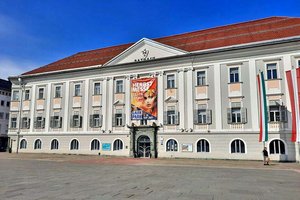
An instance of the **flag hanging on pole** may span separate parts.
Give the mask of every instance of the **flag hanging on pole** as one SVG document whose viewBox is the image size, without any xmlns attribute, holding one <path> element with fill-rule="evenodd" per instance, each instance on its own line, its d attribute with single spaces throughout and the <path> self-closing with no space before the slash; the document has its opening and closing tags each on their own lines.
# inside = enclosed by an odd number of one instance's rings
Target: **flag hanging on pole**
<svg viewBox="0 0 300 200">
<path fill-rule="evenodd" d="M 293 66 L 292 70 L 286 71 L 287 80 L 289 93 L 290 97 L 291 106 L 292 122 L 292 139 L 291 137 L 292 142 L 300 142 L 300 123 L 299 98 L 300 78 L 300 68 L 295 69 Z"/>
<path fill-rule="evenodd" d="M 264 76 L 263 72 L 259 72 L 258 76 L 257 74 L 258 89 L 259 93 L 260 111 L 260 129 L 259 142 L 264 142 L 268 141 L 268 118 L 267 107 L 266 94 L 266 90 L 265 85 Z"/>
</svg>

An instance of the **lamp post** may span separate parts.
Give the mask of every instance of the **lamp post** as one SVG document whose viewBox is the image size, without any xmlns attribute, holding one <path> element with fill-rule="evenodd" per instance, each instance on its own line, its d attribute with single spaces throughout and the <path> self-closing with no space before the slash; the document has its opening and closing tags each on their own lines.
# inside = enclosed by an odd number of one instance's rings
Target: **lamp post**
<svg viewBox="0 0 300 200">
<path fill-rule="evenodd" d="M 18 78 L 19 85 L 21 89 L 20 100 L 19 108 L 18 123 L 17 138 L 17 148 L 16 152 L 18 155 L 19 148 L 20 131 L 21 129 L 21 116 L 23 101 L 23 93 L 25 86 L 25 84 L 23 82 L 21 77 Z"/>
</svg>

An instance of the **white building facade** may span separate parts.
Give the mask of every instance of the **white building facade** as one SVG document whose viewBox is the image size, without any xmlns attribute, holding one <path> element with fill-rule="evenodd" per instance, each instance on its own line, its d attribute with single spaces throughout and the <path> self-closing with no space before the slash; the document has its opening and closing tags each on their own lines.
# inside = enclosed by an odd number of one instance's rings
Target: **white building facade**
<svg viewBox="0 0 300 200">
<path fill-rule="evenodd" d="M 63 63 L 57 62 L 19 76 L 9 78 L 12 82 L 12 99 L 10 111 L 9 135 L 13 152 L 87 154 L 94 154 L 139 157 L 166 157 L 262 160 L 263 143 L 258 142 L 259 134 L 259 106 L 256 76 L 260 70 L 265 73 L 269 119 L 269 141 L 265 144 L 268 148 L 272 160 L 291 161 L 297 160 L 298 145 L 291 142 L 291 109 L 285 71 L 290 70 L 292 66 L 299 67 L 300 59 L 300 31 L 294 35 L 275 36 L 270 39 L 262 39 L 255 41 L 233 43 L 232 45 L 222 44 L 213 48 L 199 48 L 195 50 L 180 48 L 180 41 L 175 45 L 163 42 L 166 38 L 153 40 L 144 38 L 137 42 L 124 47 L 122 51 L 109 56 L 107 61 L 97 64 L 87 64 L 78 67 L 78 63 L 91 62 L 105 57 L 97 56 L 98 52 L 110 53 L 119 48 L 97 50 L 76 54 L 66 59 L 76 59 Z M 132 120 L 132 81 L 151 77 L 157 81 L 157 108 L 156 119 L 148 120 Z M 222 31 L 222 41 L 232 40 L 233 34 L 228 34 L 224 38 L 224 32 L 229 31 L 249 29 L 249 26 L 261 28 L 271 23 L 277 24 L 294 18 L 270 18 L 229 26 L 197 32 L 201 37 L 205 34 L 206 40 L 192 41 L 189 45 L 201 45 L 201 42 L 216 42 L 217 38 L 208 39 L 212 34 L 215 38 Z M 182 34 L 182 37 L 197 38 L 194 32 L 190 34 Z M 167 39 L 180 40 L 179 35 Z M 271 33 L 275 29 L 266 27 Z M 241 38 L 247 37 L 241 34 Z"/>
</svg>

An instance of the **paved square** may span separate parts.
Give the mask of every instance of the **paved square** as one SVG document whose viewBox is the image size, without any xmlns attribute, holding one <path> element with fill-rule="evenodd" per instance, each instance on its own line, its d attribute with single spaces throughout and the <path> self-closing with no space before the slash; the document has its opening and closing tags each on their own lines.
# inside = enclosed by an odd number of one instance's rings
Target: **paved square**
<svg viewBox="0 0 300 200">
<path fill-rule="evenodd" d="M 167 160 L 154 160 L 119 158 L 108 158 L 77 156 L 55 156 L 51 159 L 51 155 L 36 157 L 30 157 L 20 154 L 16 157 L 4 156 L 0 155 L 0 173 L 1 177 L 0 198 L 1 200 L 70 199 L 80 199 L 84 200 L 93 199 L 97 200 L 108 199 L 149 199 L 153 200 L 174 199 L 207 199 L 214 200 L 218 199 L 223 200 L 244 199 L 278 199 L 299 200 L 300 196 L 300 174 L 295 163 L 291 165 L 294 168 L 288 169 L 288 164 L 274 164 L 274 167 L 256 167 L 256 164 L 262 165 L 261 162 L 247 162 L 225 161 L 223 166 L 213 166 L 211 163 L 218 161 L 194 160 Z"/>
</svg>

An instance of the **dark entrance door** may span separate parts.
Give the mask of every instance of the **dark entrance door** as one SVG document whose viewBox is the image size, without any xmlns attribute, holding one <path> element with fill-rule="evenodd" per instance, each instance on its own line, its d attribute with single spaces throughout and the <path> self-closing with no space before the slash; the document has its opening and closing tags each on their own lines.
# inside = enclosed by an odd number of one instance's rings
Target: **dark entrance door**
<svg viewBox="0 0 300 200">
<path fill-rule="evenodd" d="M 151 147 L 150 138 L 147 136 L 143 135 L 139 137 L 137 141 L 138 153 L 138 157 L 139 157 L 148 158 L 146 157 L 150 158 L 151 152 Z"/>
</svg>

